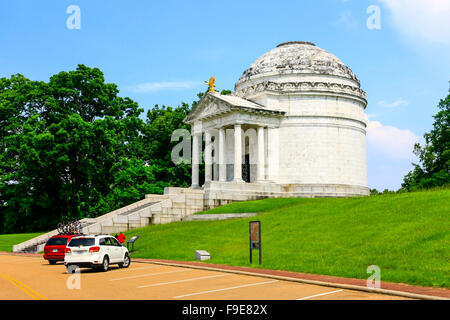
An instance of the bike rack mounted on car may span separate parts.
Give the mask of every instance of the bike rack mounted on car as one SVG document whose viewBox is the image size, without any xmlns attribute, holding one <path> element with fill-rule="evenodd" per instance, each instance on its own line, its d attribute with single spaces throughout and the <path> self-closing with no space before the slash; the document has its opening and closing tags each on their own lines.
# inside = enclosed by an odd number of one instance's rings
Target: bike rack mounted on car
<svg viewBox="0 0 450 320">
<path fill-rule="evenodd" d="M 59 235 L 83 235 L 82 230 L 82 225 L 86 222 L 75 221 L 74 222 L 70 222 L 66 223 L 62 222 L 57 225 L 57 230 Z"/>
</svg>

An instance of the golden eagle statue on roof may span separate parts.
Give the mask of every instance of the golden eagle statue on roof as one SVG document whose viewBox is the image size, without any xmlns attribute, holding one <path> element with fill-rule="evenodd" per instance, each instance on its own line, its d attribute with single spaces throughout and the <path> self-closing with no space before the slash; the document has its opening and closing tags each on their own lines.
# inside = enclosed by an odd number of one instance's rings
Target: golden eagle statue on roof
<svg viewBox="0 0 450 320">
<path fill-rule="evenodd" d="M 215 77 L 212 77 L 208 80 L 210 81 L 206 81 L 204 82 L 208 85 L 209 89 L 208 92 L 215 92 L 214 88 L 216 87 L 215 84 Z"/>
</svg>

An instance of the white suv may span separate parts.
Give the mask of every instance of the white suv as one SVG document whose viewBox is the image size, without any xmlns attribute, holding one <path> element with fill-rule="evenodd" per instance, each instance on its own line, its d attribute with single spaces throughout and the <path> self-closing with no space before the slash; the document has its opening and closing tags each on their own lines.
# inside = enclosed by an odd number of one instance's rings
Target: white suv
<svg viewBox="0 0 450 320">
<path fill-rule="evenodd" d="M 72 238 L 66 248 L 64 262 L 68 272 L 72 273 L 76 267 L 86 267 L 99 269 L 102 271 L 107 271 L 110 264 L 118 264 L 120 267 L 127 268 L 131 262 L 127 248 L 120 244 L 118 240 L 109 235 L 97 235 L 95 236 L 77 236 Z"/>
</svg>

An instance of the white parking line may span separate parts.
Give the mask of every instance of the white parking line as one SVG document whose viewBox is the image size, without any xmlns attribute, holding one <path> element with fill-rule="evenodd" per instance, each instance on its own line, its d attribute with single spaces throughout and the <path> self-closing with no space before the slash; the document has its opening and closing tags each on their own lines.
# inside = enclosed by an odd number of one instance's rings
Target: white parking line
<svg viewBox="0 0 450 320">
<path fill-rule="evenodd" d="M 278 282 L 278 280 L 274 280 L 270 281 L 262 282 L 250 284 L 238 286 L 226 288 L 212 290 L 193 293 L 178 296 L 172 297 L 175 299 L 179 298 L 184 297 L 190 296 L 203 294 L 215 292 L 230 290 L 240 288 L 253 286 L 267 284 L 271 283 Z"/>
<path fill-rule="evenodd" d="M 134 271 L 148 269 L 160 268 L 162 266 L 152 265 L 154 266 L 144 267 L 133 268 L 129 268 L 123 269 L 125 268 L 120 269 L 116 269 L 115 272 L 122 271 L 122 272 L 127 271 Z"/>
<path fill-rule="evenodd" d="M 209 276 L 194 278 L 182 280 L 168 282 L 152 284 L 148 285 L 139 286 L 136 288 L 144 288 L 158 286 L 163 285 L 180 283 L 198 280 L 212 278 L 222 277 L 226 276 L 230 276 L 233 274 L 222 274 L 218 275 Z"/>
<path fill-rule="evenodd" d="M 188 271 L 192 271 L 189 269 L 183 269 L 179 270 L 175 270 L 163 272 L 153 273 L 139 275 L 126 277 L 121 278 L 111 279 L 108 281 L 113 281 L 130 279 L 142 277 L 157 275 L 164 274 L 179 272 Z"/>
<path fill-rule="evenodd" d="M 158 268 L 162 267 L 160 266 L 153 265 L 148 267 L 128 268 L 113 268 L 107 272 L 105 273 L 94 273 L 90 274 L 88 273 L 84 275 L 91 275 L 96 277 L 103 276 L 111 276 L 111 274 L 119 276 L 121 273 L 125 273 L 131 271 L 137 271 L 147 269 L 145 270 Z"/>
<path fill-rule="evenodd" d="M 342 288 L 341 290 L 337 290 L 333 291 L 320 294 L 310 296 L 298 299 L 296 300 L 305 300 L 316 297 L 326 295 L 335 293 L 343 291 Z"/>
</svg>

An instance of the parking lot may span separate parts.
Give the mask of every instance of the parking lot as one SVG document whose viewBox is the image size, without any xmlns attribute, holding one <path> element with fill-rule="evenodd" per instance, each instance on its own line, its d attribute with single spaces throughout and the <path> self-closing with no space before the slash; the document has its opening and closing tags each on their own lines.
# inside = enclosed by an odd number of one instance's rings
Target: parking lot
<svg viewBox="0 0 450 320">
<path fill-rule="evenodd" d="M 0 254 L 0 299 L 40 300 L 93 299 L 101 300 L 106 299 L 120 300 L 137 299 L 168 300 L 174 299 L 189 300 L 272 300 L 331 299 L 335 300 L 358 299 L 374 300 L 387 299 L 404 299 L 399 297 L 301 283 L 267 278 L 222 272 L 147 263 L 139 263 L 133 262 L 129 268 L 123 269 L 114 266 L 107 272 L 101 272 L 84 269 L 78 274 L 67 274 L 65 266 L 61 262 L 55 265 L 51 265 L 41 257 Z"/>
</svg>

